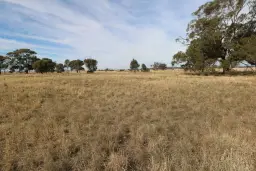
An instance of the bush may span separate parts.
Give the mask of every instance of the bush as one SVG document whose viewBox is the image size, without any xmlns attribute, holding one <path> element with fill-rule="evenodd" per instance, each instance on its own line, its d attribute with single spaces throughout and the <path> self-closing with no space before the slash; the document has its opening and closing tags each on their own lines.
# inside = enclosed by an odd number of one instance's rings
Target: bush
<svg viewBox="0 0 256 171">
<path fill-rule="evenodd" d="M 85 59 L 84 62 L 85 66 L 87 67 L 89 72 L 92 73 L 97 70 L 97 64 L 98 64 L 97 60 L 89 58 L 87 59 Z"/>
<path fill-rule="evenodd" d="M 142 64 L 142 66 L 141 71 L 144 72 L 149 72 L 149 70 L 145 64 Z"/>
<path fill-rule="evenodd" d="M 57 64 L 56 67 L 56 72 L 59 73 L 60 73 L 64 72 L 64 65 L 60 63 L 61 64 Z"/>
<path fill-rule="evenodd" d="M 56 64 L 56 63 L 52 61 L 53 60 L 47 58 L 43 58 L 43 59 L 36 61 L 33 65 L 33 70 L 34 68 L 37 73 L 53 72 L 54 72 L 54 71 Z"/>
<path fill-rule="evenodd" d="M 133 71 L 137 71 L 140 65 L 139 64 L 137 60 L 133 59 L 130 63 L 130 69 Z"/>
<path fill-rule="evenodd" d="M 77 60 L 73 60 L 69 62 L 69 66 L 71 69 L 72 70 L 76 70 L 77 74 L 80 70 L 84 70 L 84 68 L 82 67 L 84 64 L 84 62 L 78 59 Z"/>
</svg>

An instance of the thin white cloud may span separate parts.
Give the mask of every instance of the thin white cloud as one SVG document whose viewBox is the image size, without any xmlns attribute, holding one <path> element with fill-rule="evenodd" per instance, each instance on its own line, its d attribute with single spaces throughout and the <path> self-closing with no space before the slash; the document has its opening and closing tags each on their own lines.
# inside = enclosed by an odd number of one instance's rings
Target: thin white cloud
<svg viewBox="0 0 256 171">
<path fill-rule="evenodd" d="M 46 46 L 39 45 L 33 44 L 28 43 L 15 40 L 7 39 L 0 38 L 0 49 L 5 50 L 11 49 L 24 48 L 35 48 L 49 50 L 62 50 L 61 48 Z"/>
<path fill-rule="evenodd" d="M 78 58 L 82 59 L 88 56 L 96 58 L 99 62 L 100 68 L 110 67 L 111 68 L 127 68 L 131 59 L 136 58 L 141 63 L 151 64 L 155 61 L 170 63 L 173 54 L 185 48 L 175 42 L 175 38 L 185 34 L 186 25 L 190 19 L 190 14 L 195 10 L 197 6 L 201 5 L 206 0 L 197 0 L 193 1 L 187 0 L 181 0 L 180 2 L 186 4 L 177 6 L 178 1 L 164 0 L 123 0 L 118 3 L 113 2 L 113 0 L 71 0 L 68 4 L 63 1 L 59 0 L 0 0 L 5 3 L 8 9 L 0 9 L 7 14 L 3 23 L 0 20 L 0 24 L 7 24 L 11 28 L 16 28 L 13 30 L 9 30 L 9 33 L 2 33 L 2 35 L 6 34 L 14 36 L 17 40 L 0 39 L 0 49 L 12 50 L 21 47 L 37 48 L 39 53 L 45 53 L 48 49 L 50 54 L 55 54 L 57 60 L 61 62 L 65 60 L 64 58 L 76 59 Z M 21 42 L 19 38 L 30 39 L 30 43 Z M 0 19 L 5 16 L 0 14 Z M 39 41 L 45 41 L 43 45 Z M 45 46 L 45 42 L 51 42 Z M 66 47 L 60 46 L 65 45 Z"/>
</svg>

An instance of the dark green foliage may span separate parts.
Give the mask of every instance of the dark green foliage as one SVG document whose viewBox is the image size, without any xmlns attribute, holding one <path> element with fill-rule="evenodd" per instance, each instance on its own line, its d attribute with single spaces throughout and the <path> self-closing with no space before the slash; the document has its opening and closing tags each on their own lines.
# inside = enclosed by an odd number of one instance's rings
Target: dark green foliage
<svg viewBox="0 0 256 171">
<path fill-rule="evenodd" d="M 158 62 L 154 62 L 154 64 L 152 66 L 153 70 L 163 70 L 167 69 L 167 65 L 163 63 Z"/>
<path fill-rule="evenodd" d="M 149 72 L 149 70 L 145 64 L 142 64 L 141 69 L 142 72 Z"/>
<path fill-rule="evenodd" d="M 256 35 L 252 35 L 252 36 L 240 39 L 239 43 L 236 45 L 235 50 L 233 53 L 234 56 L 238 58 L 240 57 L 241 58 L 249 63 L 249 64 L 254 65 L 256 66 Z"/>
<path fill-rule="evenodd" d="M 213 0 L 206 3 L 199 7 L 197 11 L 193 13 L 195 19 L 190 22 L 188 26 L 187 33 L 188 37 L 184 39 L 178 39 L 184 44 L 188 45 L 188 48 L 186 52 L 179 52 L 173 56 L 172 64 L 182 64 L 182 67 L 187 70 L 199 71 L 203 72 L 209 68 L 212 68 L 218 62 L 223 69 L 223 73 L 230 70 L 233 67 L 238 65 L 238 63 L 244 60 L 253 65 L 255 64 L 255 57 L 256 55 L 255 50 L 254 37 L 256 34 L 256 0 Z M 249 7 L 249 12 L 244 12 L 245 5 Z"/>
<path fill-rule="evenodd" d="M 2 69 L 7 67 L 8 66 L 4 63 L 7 58 L 8 57 L 2 56 L 0 54 L 0 75 L 2 71 Z"/>
<path fill-rule="evenodd" d="M 47 58 L 43 58 L 43 59 L 36 61 L 33 65 L 33 67 L 37 73 L 43 73 L 50 72 L 54 72 L 54 71 L 56 64 L 56 63 L 52 61 L 53 60 Z"/>
<path fill-rule="evenodd" d="M 60 63 L 56 65 L 56 71 L 57 73 L 61 73 L 64 72 L 64 65 Z"/>
<path fill-rule="evenodd" d="M 71 70 L 75 70 L 77 73 L 81 70 L 85 70 L 84 69 L 82 66 L 84 65 L 84 62 L 81 60 L 77 59 L 78 60 L 74 60 L 70 61 L 69 66 L 71 69 Z"/>
<path fill-rule="evenodd" d="M 133 71 L 137 71 L 140 66 L 137 60 L 133 59 L 130 63 L 130 69 Z"/>
<path fill-rule="evenodd" d="M 84 63 L 90 73 L 92 73 L 96 71 L 97 69 L 97 64 L 98 64 L 97 60 L 89 58 L 87 59 L 86 60 L 85 58 Z"/>
<path fill-rule="evenodd" d="M 188 62 L 189 60 L 187 54 L 181 51 L 180 51 L 173 56 L 172 64 L 173 66 L 177 64 L 184 63 Z"/>
</svg>

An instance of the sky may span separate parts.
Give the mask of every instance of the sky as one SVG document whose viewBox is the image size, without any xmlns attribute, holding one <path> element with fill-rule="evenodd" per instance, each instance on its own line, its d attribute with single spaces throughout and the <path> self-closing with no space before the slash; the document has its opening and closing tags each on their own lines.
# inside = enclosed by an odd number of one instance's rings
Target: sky
<svg viewBox="0 0 256 171">
<path fill-rule="evenodd" d="M 29 48 L 36 51 L 39 57 L 45 57 L 52 58 L 54 61 L 63 63 L 65 59 L 79 59 L 83 60 L 90 57 L 98 60 L 98 69 L 111 68 L 115 69 L 128 68 L 130 62 L 133 58 L 137 59 L 140 64 L 145 63 L 148 67 L 155 62 L 171 63 L 172 57 L 176 52 L 187 48 L 174 40 L 180 36 L 185 36 L 187 25 L 192 18 L 191 13 L 195 11 L 200 5 L 204 4 L 208 0 L 0 0 L 0 54 L 5 54 L 10 51 L 21 48 Z"/>
</svg>

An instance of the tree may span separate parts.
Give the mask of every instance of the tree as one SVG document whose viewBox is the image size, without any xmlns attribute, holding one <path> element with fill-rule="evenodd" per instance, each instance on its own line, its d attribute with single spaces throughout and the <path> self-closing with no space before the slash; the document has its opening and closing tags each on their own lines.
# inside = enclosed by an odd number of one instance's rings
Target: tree
<svg viewBox="0 0 256 171">
<path fill-rule="evenodd" d="M 71 70 L 75 70 L 78 74 L 79 71 L 85 69 L 82 67 L 84 64 L 84 62 L 78 59 L 76 60 L 74 60 L 70 61 L 69 66 L 71 69 Z"/>
<path fill-rule="evenodd" d="M 159 69 L 162 70 L 166 70 L 167 69 L 167 65 L 164 63 L 162 63 L 159 65 Z"/>
<path fill-rule="evenodd" d="M 9 60 L 8 65 L 9 63 L 9 68 L 16 69 L 20 70 L 19 71 L 20 73 L 23 69 L 27 74 L 28 72 L 28 71 L 32 69 L 32 67 L 33 63 L 39 60 L 36 56 L 37 53 L 35 51 L 28 49 L 18 49 L 12 52 L 7 53 Z"/>
<path fill-rule="evenodd" d="M 173 57 L 172 62 L 172 66 L 174 66 L 174 65 L 188 62 L 189 59 L 188 58 L 187 54 L 181 51 L 177 52 Z"/>
<path fill-rule="evenodd" d="M 234 56 L 241 59 L 246 61 L 250 64 L 256 66 L 256 35 L 252 35 L 254 36 L 243 38 L 241 39 L 237 45 L 236 44 L 235 51 L 233 52 L 233 56 Z"/>
<path fill-rule="evenodd" d="M 158 70 L 160 63 L 158 62 L 154 62 L 154 64 L 152 66 L 153 70 Z"/>
<path fill-rule="evenodd" d="M 98 64 L 97 60 L 89 58 L 87 59 L 85 59 L 84 62 L 85 66 L 88 68 L 88 72 L 92 73 L 97 70 L 97 64 Z"/>
<path fill-rule="evenodd" d="M 70 64 L 70 60 L 68 59 L 67 58 L 64 62 L 64 67 L 68 70 Z"/>
<path fill-rule="evenodd" d="M 37 73 L 43 73 L 50 72 L 54 72 L 54 71 L 56 64 L 56 63 L 52 61 L 53 60 L 47 58 L 43 58 L 43 59 L 36 61 L 33 65 L 33 67 Z"/>
<path fill-rule="evenodd" d="M 236 49 L 240 44 L 242 39 L 246 37 L 250 37 L 255 33 L 256 19 L 256 4 L 255 0 L 213 0 L 200 6 L 197 11 L 194 12 L 195 19 L 190 22 L 188 26 L 187 33 L 188 37 L 183 39 L 179 39 L 182 43 L 187 45 L 190 50 L 186 52 L 186 59 L 188 59 L 184 65 L 189 66 L 193 66 L 193 69 L 198 70 L 202 72 L 207 68 L 218 62 L 220 63 L 223 69 L 223 73 L 230 70 L 234 63 L 236 63 L 242 60 L 249 60 L 242 55 L 237 55 L 240 53 L 234 53 Z M 249 6 L 249 12 L 244 12 L 245 6 Z M 177 61 L 178 57 L 182 58 L 185 56 L 176 56 L 173 62 Z M 188 52 L 191 54 L 187 54 Z"/>
<path fill-rule="evenodd" d="M 149 70 L 145 64 L 142 64 L 141 69 L 142 72 L 148 72 Z"/>
<path fill-rule="evenodd" d="M 188 70 L 193 71 L 197 71 L 204 72 L 206 68 L 216 63 L 216 60 L 210 57 L 210 56 L 214 56 L 209 54 L 213 53 L 219 53 L 210 45 L 208 45 L 206 40 L 202 40 L 199 38 L 191 41 L 190 44 L 187 49 L 186 52 L 181 52 L 181 51 L 174 55 L 173 58 L 172 64 L 174 65 L 177 64 L 181 64 L 182 68 L 186 71 Z"/>
<path fill-rule="evenodd" d="M 64 72 L 64 65 L 60 63 L 56 65 L 56 71 L 57 73 L 61 73 Z"/>
<path fill-rule="evenodd" d="M 7 58 L 8 57 L 2 56 L 0 54 L 0 74 L 1 76 L 2 69 L 6 67 L 4 63 Z"/>
<path fill-rule="evenodd" d="M 160 70 L 158 69 L 162 70 L 165 70 L 167 67 L 167 65 L 163 63 L 158 62 L 154 62 L 154 64 L 152 66 L 153 70 Z"/>
<path fill-rule="evenodd" d="M 130 69 L 133 71 L 137 71 L 140 66 L 137 60 L 133 59 L 130 63 Z"/>
</svg>

